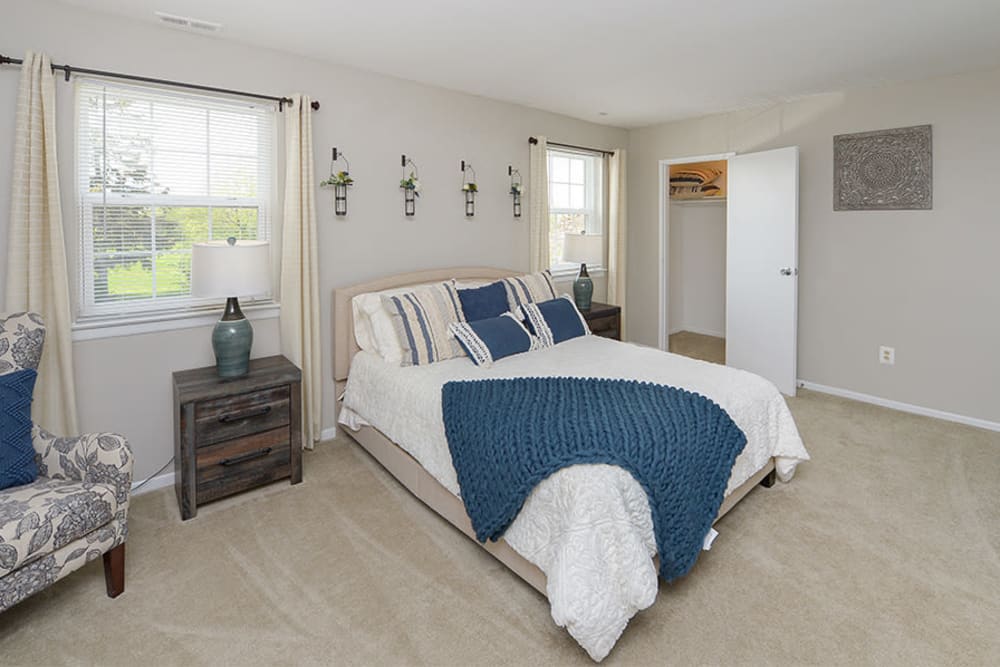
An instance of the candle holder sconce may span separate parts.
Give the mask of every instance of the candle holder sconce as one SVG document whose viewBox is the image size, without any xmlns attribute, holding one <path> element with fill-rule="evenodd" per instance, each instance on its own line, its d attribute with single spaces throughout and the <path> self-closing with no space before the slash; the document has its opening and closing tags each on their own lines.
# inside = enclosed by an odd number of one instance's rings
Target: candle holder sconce
<svg viewBox="0 0 1000 667">
<path fill-rule="evenodd" d="M 478 190 L 478 186 L 476 182 L 476 174 L 471 164 L 461 160 L 462 181 L 462 185 L 461 189 L 465 197 L 465 217 L 473 217 L 475 213 L 475 197 Z M 471 172 L 471 178 L 468 176 Z"/>
<path fill-rule="evenodd" d="M 421 188 L 419 177 L 418 167 L 414 161 L 403 154 L 401 157 L 401 166 L 403 169 L 403 177 L 400 182 L 400 187 L 403 191 L 404 197 L 404 213 L 407 217 L 411 217 L 415 215 L 415 199 L 419 196 Z M 407 176 L 407 167 L 412 167 Z"/>
<path fill-rule="evenodd" d="M 348 187 L 352 186 L 354 181 L 349 172 L 350 168 L 349 162 L 345 154 L 339 152 L 337 147 L 332 148 L 332 157 L 329 178 L 320 183 L 320 187 L 333 187 L 334 191 L 335 207 L 335 213 L 338 217 L 347 215 L 347 193 Z M 339 160 L 343 160 L 345 167 L 342 171 L 336 171 L 336 164 Z"/>
<path fill-rule="evenodd" d="M 523 188 L 522 178 L 518 170 L 509 165 L 508 168 L 508 174 L 510 177 L 510 193 L 512 197 L 512 201 L 513 217 L 517 218 L 521 218 L 521 200 Z"/>
</svg>

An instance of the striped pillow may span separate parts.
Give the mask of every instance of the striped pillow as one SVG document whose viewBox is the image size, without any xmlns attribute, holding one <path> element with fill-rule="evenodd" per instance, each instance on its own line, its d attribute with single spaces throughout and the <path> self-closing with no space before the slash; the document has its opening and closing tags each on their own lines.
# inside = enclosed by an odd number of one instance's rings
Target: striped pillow
<svg viewBox="0 0 1000 667">
<path fill-rule="evenodd" d="M 464 351 L 448 328 L 452 323 L 465 321 L 455 287 L 447 283 L 419 287 L 408 293 L 382 297 L 385 307 L 392 315 L 393 324 L 403 351 L 401 365 L 406 366 L 422 365 L 461 356 Z"/>
<path fill-rule="evenodd" d="M 547 270 L 537 273 L 502 279 L 507 291 L 509 308 L 512 313 L 518 308 L 528 303 L 547 301 L 557 297 L 550 271 Z"/>
</svg>

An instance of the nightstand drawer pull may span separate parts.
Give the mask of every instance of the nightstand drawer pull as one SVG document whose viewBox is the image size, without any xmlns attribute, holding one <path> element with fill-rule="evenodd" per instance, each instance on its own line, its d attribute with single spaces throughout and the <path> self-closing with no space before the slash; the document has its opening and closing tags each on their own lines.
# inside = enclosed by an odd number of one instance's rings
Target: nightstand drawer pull
<svg viewBox="0 0 1000 667">
<path fill-rule="evenodd" d="M 271 412 L 272 406 L 267 405 L 260 408 L 238 413 L 229 413 L 218 416 L 218 421 L 222 423 L 228 423 L 266 415 Z"/>
<path fill-rule="evenodd" d="M 267 447 L 257 451 L 234 457 L 224 459 L 218 462 L 220 466 L 231 466 L 258 458 L 268 456 L 272 451 L 273 447 Z"/>
</svg>

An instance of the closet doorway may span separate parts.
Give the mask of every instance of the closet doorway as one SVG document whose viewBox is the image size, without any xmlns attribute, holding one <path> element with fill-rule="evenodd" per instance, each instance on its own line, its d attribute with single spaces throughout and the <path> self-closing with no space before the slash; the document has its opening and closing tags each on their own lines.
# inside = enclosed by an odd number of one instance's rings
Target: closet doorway
<svg viewBox="0 0 1000 667">
<path fill-rule="evenodd" d="M 742 155 L 731 153 L 660 160 L 659 348 L 750 371 L 771 380 L 784 394 L 795 395 L 797 350 L 797 319 L 798 147 L 789 147 Z"/>
<path fill-rule="evenodd" d="M 667 175 L 669 250 L 669 322 L 668 351 L 721 364 L 725 363 L 726 261 L 726 228 L 728 155 L 722 159 L 670 163 Z"/>
</svg>

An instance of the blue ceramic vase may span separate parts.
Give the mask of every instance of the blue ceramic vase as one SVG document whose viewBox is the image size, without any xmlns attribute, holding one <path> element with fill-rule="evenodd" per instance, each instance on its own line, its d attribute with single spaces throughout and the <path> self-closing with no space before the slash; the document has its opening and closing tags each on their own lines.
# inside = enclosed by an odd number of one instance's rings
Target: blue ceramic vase
<svg viewBox="0 0 1000 667">
<path fill-rule="evenodd" d="M 250 323 L 241 312 L 237 298 L 231 296 L 227 301 L 225 312 L 214 328 L 212 336 L 212 342 L 217 364 L 217 371 L 220 378 L 232 378 L 244 376 L 248 373 L 250 353 L 253 340 L 253 331 Z"/>
<path fill-rule="evenodd" d="M 574 298 L 577 308 L 582 311 L 589 311 L 592 305 L 593 283 L 590 277 L 585 263 L 582 263 L 579 275 L 573 284 L 573 288 Z"/>
</svg>

